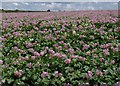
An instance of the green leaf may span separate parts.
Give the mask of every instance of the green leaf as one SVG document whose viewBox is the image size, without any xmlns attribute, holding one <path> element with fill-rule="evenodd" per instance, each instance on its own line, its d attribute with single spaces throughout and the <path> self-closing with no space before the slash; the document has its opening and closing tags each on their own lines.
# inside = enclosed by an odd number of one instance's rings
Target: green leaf
<svg viewBox="0 0 120 86">
<path fill-rule="evenodd" d="M 62 79 L 60 80 L 65 81 L 65 78 L 63 77 L 60 78 Z"/>
<path fill-rule="evenodd" d="M 15 79 L 7 79 L 8 84 L 12 83 L 14 80 Z"/>
<path fill-rule="evenodd" d="M 35 76 L 34 74 L 33 79 L 36 80 L 37 78 L 36 74 Z"/>
<path fill-rule="evenodd" d="M 85 75 L 85 73 L 81 73 L 80 76 L 81 77 L 83 78 Z"/>
<path fill-rule="evenodd" d="M 2 83 L 5 83 L 6 79 L 5 77 L 3 80 L 2 78 Z"/>
<path fill-rule="evenodd" d="M 23 78 L 22 76 L 22 80 L 25 80 L 26 79 L 25 75 Z"/>
</svg>

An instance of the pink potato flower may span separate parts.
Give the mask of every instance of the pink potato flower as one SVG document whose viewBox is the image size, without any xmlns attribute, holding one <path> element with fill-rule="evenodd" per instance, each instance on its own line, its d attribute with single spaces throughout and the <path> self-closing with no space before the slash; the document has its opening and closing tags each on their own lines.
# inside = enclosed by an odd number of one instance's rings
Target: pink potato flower
<svg viewBox="0 0 120 86">
<path fill-rule="evenodd" d="M 104 50 L 103 51 L 104 55 L 106 56 L 110 55 L 109 51 L 110 50 L 106 49 Z"/>
<path fill-rule="evenodd" d="M 18 71 L 17 69 L 15 72 L 14 70 L 14 76 L 19 77 L 21 77 L 23 75 L 23 71 L 21 70 Z"/>
<path fill-rule="evenodd" d="M 0 65 L 2 65 L 3 64 L 3 60 L 0 60 Z"/>
<path fill-rule="evenodd" d="M 13 35 L 18 36 L 20 36 L 20 33 L 18 32 L 13 32 Z"/>
<path fill-rule="evenodd" d="M 80 56 L 79 59 L 81 61 L 85 61 L 87 59 L 84 57 Z"/>
<path fill-rule="evenodd" d="M 96 70 L 96 75 L 98 76 L 102 76 L 103 74 L 100 70 Z"/>
<path fill-rule="evenodd" d="M 32 63 L 31 63 L 27 64 L 28 69 L 29 68 L 32 68 L 33 64 L 32 66 Z"/>
<path fill-rule="evenodd" d="M 46 51 L 41 51 L 40 54 L 42 56 L 44 56 L 45 52 Z"/>
<path fill-rule="evenodd" d="M 104 58 L 100 58 L 100 62 L 103 62 L 104 60 Z"/>
<path fill-rule="evenodd" d="M 34 49 L 33 48 L 29 48 L 28 50 L 29 52 L 34 53 Z"/>
<path fill-rule="evenodd" d="M 66 59 L 64 62 L 67 64 L 69 64 L 71 61 L 71 59 Z"/>
<path fill-rule="evenodd" d="M 84 45 L 83 46 L 82 50 L 87 50 L 90 46 L 86 44 Z"/>
<path fill-rule="evenodd" d="M 26 42 L 26 47 L 29 48 L 33 46 L 33 44 L 29 42 Z"/>
<path fill-rule="evenodd" d="M 92 71 L 87 71 L 89 72 L 85 74 L 85 77 L 88 79 L 92 77 L 93 75 Z"/>
<path fill-rule="evenodd" d="M 53 75 L 56 77 L 61 77 L 62 75 L 62 73 L 60 73 L 57 71 L 55 71 Z"/>
<path fill-rule="evenodd" d="M 49 75 L 48 72 L 43 72 L 41 75 L 42 79 L 43 78 Z"/>
<path fill-rule="evenodd" d="M 34 53 L 34 56 L 40 57 L 40 55 L 36 50 Z"/>
</svg>

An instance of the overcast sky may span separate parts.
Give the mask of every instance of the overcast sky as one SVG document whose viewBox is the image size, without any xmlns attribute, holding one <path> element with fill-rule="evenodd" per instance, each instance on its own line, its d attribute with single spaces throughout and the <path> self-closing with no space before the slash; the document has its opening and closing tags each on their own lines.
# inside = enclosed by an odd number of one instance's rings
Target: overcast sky
<svg viewBox="0 0 120 86">
<path fill-rule="evenodd" d="M 120 0 L 0 0 L 2 2 L 119 2 Z"/>
<path fill-rule="evenodd" d="M 19 2 L 16 2 L 13 0 L 13 2 L 6 2 L 10 0 L 4 0 L 4 3 L 2 0 L 2 6 L 1 4 L 0 8 L 5 9 L 11 9 L 9 10 L 13 9 L 28 10 L 35 10 L 39 11 L 42 10 L 44 11 L 49 9 L 55 11 L 61 10 L 61 11 L 65 10 L 69 11 L 80 10 L 117 10 L 118 8 L 118 3 L 117 1 L 119 0 L 114 0 L 115 1 L 111 2 L 112 0 L 109 0 L 109 2 L 98 2 L 98 0 L 90 0 L 95 2 L 22 2 L 23 1 Z M 108 0 L 103 0 L 106 1 Z M 36 1 L 38 0 L 34 0 Z M 77 0 L 79 1 L 81 0 Z"/>
</svg>

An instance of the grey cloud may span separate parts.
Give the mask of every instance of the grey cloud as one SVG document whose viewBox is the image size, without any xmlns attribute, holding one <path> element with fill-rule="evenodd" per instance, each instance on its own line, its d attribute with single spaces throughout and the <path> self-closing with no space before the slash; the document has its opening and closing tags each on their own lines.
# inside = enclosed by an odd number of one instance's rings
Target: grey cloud
<svg viewBox="0 0 120 86">
<path fill-rule="evenodd" d="M 3 2 L 2 4 L 2 8 L 5 9 L 14 9 L 29 10 L 48 10 L 48 9 L 56 11 L 59 10 L 69 10 L 67 11 L 74 10 L 117 10 L 118 8 L 118 3 L 112 2 Z"/>
<path fill-rule="evenodd" d="M 119 2 L 119 0 L 4 0 L 1 2 Z"/>
</svg>

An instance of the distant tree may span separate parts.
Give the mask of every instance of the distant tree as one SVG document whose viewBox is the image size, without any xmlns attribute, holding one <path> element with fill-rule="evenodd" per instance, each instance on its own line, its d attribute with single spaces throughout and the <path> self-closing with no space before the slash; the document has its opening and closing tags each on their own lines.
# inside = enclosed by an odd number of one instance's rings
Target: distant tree
<svg viewBox="0 0 120 86">
<path fill-rule="evenodd" d="M 20 10 L 16 9 L 15 12 L 18 12 Z"/>
<path fill-rule="evenodd" d="M 61 10 L 58 11 L 61 12 Z"/>
<path fill-rule="evenodd" d="M 4 11 L 4 9 L 1 10 Z"/>
<path fill-rule="evenodd" d="M 49 8 L 47 11 L 48 12 L 50 12 Z"/>
</svg>

